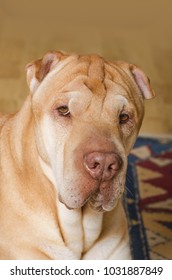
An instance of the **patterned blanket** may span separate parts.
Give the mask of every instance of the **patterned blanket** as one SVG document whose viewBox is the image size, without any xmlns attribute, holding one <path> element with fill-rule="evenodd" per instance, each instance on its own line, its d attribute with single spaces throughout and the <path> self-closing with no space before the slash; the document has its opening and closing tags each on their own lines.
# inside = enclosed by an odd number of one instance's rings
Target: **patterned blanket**
<svg viewBox="0 0 172 280">
<path fill-rule="evenodd" d="M 127 180 L 126 184 L 127 188 L 124 200 L 126 211 L 128 216 L 131 248 L 133 259 L 172 259 L 172 140 L 145 138 L 139 137 L 129 157 L 127 176 Z"/>
</svg>

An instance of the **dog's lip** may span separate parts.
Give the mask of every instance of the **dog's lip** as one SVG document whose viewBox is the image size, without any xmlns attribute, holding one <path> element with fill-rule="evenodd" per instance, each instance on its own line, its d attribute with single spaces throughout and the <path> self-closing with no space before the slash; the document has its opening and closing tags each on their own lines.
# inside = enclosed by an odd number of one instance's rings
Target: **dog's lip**
<svg viewBox="0 0 172 280">
<path fill-rule="evenodd" d="M 102 184 L 104 184 L 105 182 L 100 182 L 99 183 L 97 186 L 96 190 L 95 190 L 91 193 L 80 203 L 76 206 L 71 205 L 71 203 L 68 203 L 61 195 L 60 193 L 58 196 L 59 200 L 62 204 L 66 206 L 67 209 L 72 210 L 76 209 L 81 208 L 87 204 L 87 201 L 89 204 L 91 208 L 98 212 L 107 212 L 112 210 L 116 205 L 116 203 L 120 197 L 123 192 L 122 190 L 119 192 L 114 193 L 115 189 L 114 191 L 114 179 L 113 181 L 112 179 L 111 184 L 110 181 L 106 183 L 110 183 L 112 190 L 111 188 L 111 190 L 113 193 L 110 195 L 106 196 L 106 192 L 105 194 L 103 190 L 101 190 Z"/>
<path fill-rule="evenodd" d="M 75 208 L 70 207 L 65 203 L 60 194 L 59 193 L 58 198 L 60 202 L 61 203 L 66 206 L 67 209 L 72 210 Z"/>
<path fill-rule="evenodd" d="M 62 202 L 60 203 L 63 203 L 65 205 L 68 210 L 74 210 L 76 208 L 69 207 L 66 203 Z"/>
<path fill-rule="evenodd" d="M 59 200 L 68 210 L 72 210 L 83 207 L 88 201 L 89 203 L 89 204 L 93 210 L 95 210 L 97 212 L 103 212 L 101 213 L 107 212 L 112 210 L 116 205 L 117 200 L 115 199 L 112 206 L 110 204 L 110 207 L 107 203 L 107 205 L 102 202 L 100 203 L 101 204 L 96 206 L 95 203 L 96 205 L 96 201 L 92 202 L 90 201 L 90 197 L 86 199 L 80 207 L 71 207 L 67 205 L 64 201 L 59 199 Z"/>
<path fill-rule="evenodd" d="M 94 210 L 98 212 L 102 212 L 102 213 L 111 211 L 112 210 L 116 207 L 118 199 L 116 197 L 113 201 L 113 203 L 109 203 L 111 204 L 102 202 L 98 205 L 96 205 L 96 201 L 89 201 L 90 207 Z"/>
<path fill-rule="evenodd" d="M 100 190 L 100 186 L 99 185 L 99 189 L 92 194 L 89 200 L 89 203 L 91 207 L 95 210 L 99 212 L 108 212 L 112 210 L 116 207 L 118 201 L 122 195 L 123 194 L 123 190 L 122 189 L 118 189 L 117 186 L 115 188 L 114 186 L 113 182 L 111 186 L 112 189 L 108 191 L 112 191 L 111 192 L 107 197 L 105 192 Z"/>
<path fill-rule="evenodd" d="M 67 204 L 62 198 L 60 194 L 58 196 L 60 203 L 61 203 L 66 206 L 66 208 L 70 210 L 74 210 L 80 208 L 84 206 L 90 198 L 91 195 L 88 196 L 82 203 L 79 207 L 72 207 Z"/>
<path fill-rule="evenodd" d="M 67 205 L 64 201 L 59 199 L 60 202 L 64 205 L 65 205 L 65 207 L 69 210 L 74 210 L 76 208 L 73 208 Z"/>
<path fill-rule="evenodd" d="M 94 204 L 90 204 L 90 207 L 95 211 L 101 213 L 99 212 L 104 213 L 107 211 L 103 209 L 102 205 L 95 207 Z"/>
</svg>

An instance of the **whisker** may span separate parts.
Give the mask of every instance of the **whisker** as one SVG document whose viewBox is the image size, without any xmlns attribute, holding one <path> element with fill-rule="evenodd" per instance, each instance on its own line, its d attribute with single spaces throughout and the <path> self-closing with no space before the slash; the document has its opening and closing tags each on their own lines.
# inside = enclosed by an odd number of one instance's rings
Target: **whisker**
<svg viewBox="0 0 172 280">
<path fill-rule="evenodd" d="M 127 195 L 127 191 L 134 199 L 134 194 L 132 192 L 129 188 L 128 189 L 126 185 L 125 191 Z"/>
<path fill-rule="evenodd" d="M 127 187 L 127 185 L 133 185 L 133 181 L 131 177 L 130 177 L 128 173 L 127 172 L 126 178 L 126 189 L 125 187 L 126 194 L 128 192 L 133 198 L 134 196 L 134 195 L 131 190 Z"/>
</svg>

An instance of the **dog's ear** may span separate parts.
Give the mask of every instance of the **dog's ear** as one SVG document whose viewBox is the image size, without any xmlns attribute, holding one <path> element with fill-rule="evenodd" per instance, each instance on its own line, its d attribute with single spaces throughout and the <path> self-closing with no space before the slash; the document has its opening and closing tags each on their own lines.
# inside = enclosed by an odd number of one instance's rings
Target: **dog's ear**
<svg viewBox="0 0 172 280">
<path fill-rule="evenodd" d="M 133 65 L 130 65 L 130 70 L 135 81 L 141 92 L 143 97 L 146 99 L 150 99 L 154 97 L 155 95 L 155 93 L 152 88 L 150 84 L 150 80 L 149 79 L 142 70 L 135 65 L 131 64 Z"/>
<path fill-rule="evenodd" d="M 32 62 L 27 65 L 26 66 L 26 70 L 27 82 L 29 86 L 31 94 L 33 94 L 43 80 L 50 71 L 54 68 L 64 55 L 64 53 L 60 52 L 48 52 L 43 58 Z"/>
</svg>

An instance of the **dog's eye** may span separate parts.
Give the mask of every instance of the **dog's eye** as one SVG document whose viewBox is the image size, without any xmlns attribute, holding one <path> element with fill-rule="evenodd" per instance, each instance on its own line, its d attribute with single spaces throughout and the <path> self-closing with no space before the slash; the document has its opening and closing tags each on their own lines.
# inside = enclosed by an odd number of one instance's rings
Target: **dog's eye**
<svg viewBox="0 0 172 280">
<path fill-rule="evenodd" d="M 57 107 L 57 111 L 58 111 L 60 115 L 64 116 L 68 116 L 70 113 L 68 106 L 62 106 L 58 108 Z"/>
<path fill-rule="evenodd" d="M 119 122 L 120 124 L 124 124 L 128 122 L 129 120 L 129 115 L 124 113 L 122 114 L 120 114 L 119 117 Z"/>
</svg>

